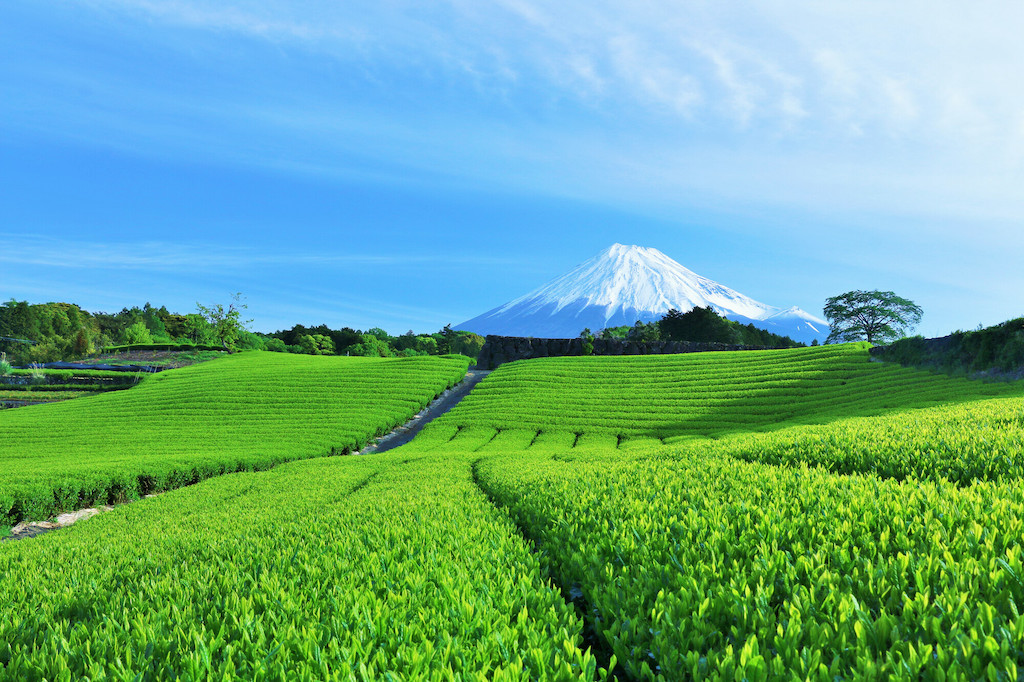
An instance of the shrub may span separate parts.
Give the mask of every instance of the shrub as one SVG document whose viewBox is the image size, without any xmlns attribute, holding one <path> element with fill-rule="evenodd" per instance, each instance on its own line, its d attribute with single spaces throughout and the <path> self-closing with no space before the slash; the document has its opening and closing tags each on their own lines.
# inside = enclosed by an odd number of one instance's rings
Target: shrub
<svg viewBox="0 0 1024 682">
<path fill-rule="evenodd" d="M 266 351 L 277 352 L 288 352 L 288 349 L 284 341 L 278 338 L 272 337 L 265 340 Z"/>
<path fill-rule="evenodd" d="M 998 354 L 995 364 L 1000 368 L 1007 371 L 1011 371 L 1020 368 L 1024 368 L 1024 329 L 1021 329 L 1008 336 Z"/>
<path fill-rule="evenodd" d="M 51 338 L 31 346 L 28 351 L 27 358 L 30 363 L 44 363 L 60 361 L 69 348 L 63 340 L 58 338 Z"/>
<path fill-rule="evenodd" d="M 472 358 L 474 363 L 479 354 L 485 341 L 484 337 L 470 332 L 458 331 L 450 343 L 450 349 L 452 353 L 460 354 Z"/>
<path fill-rule="evenodd" d="M 194 345 L 190 343 L 169 343 L 165 344 L 131 344 L 112 346 L 106 346 L 102 349 L 104 353 L 113 353 L 131 351 L 144 351 L 148 350 L 157 351 L 224 351 L 223 347 L 212 345 Z"/>
<path fill-rule="evenodd" d="M 317 334 L 315 335 L 302 335 L 299 340 L 299 346 L 304 354 L 313 355 L 333 355 L 335 352 L 335 347 L 332 338 L 323 335 Z"/>
<path fill-rule="evenodd" d="M 956 375 L 996 372 L 1014 372 L 1024 367 L 1024 318 L 1006 321 L 1001 324 L 966 332 L 958 331 L 940 339 L 924 339 L 919 336 L 901 339 L 884 348 L 880 354 L 883 359 L 900 363 L 905 366 L 929 367 Z"/>
<path fill-rule="evenodd" d="M 917 366 L 924 363 L 927 350 L 925 339 L 921 336 L 913 336 L 904 338 L 896 341 L 889 345 L 884 354 L 885 359 L 890 361 L 897 362 L 904 366 Z"/>
<path fill-rule="evenodd" d="M 72 348 L 72 354 L 76 357 L 82 357 L 88 354 L 91 349 L 91 344 L 84 328 L 81 328 L 77 333 L 74 340 Z"/>
<path fill-rule="evenodd" d="M 34 385 L 42 384 L 46 383 L 46 373 L 43 367 L 40 364 L 34 363 L 30 366 L 31 373 L 30 374 L 30 383 Z"/>
<path fill-rule="evenodd" d="M 153 344 L 153 339 L 149 330 L 142 321 L 138 321 L 125 329 L 124 335 L 127 344 Z"/>
<path fill-rule="evenodd" d="M 252 332 L 241 330 L 236 345 L 239 350 L 268 350 L 267 345 L 264 338 Z"/>
<path fill-rule="evenodd" d="M 363 334 L 363 342 L 349 347 L 348 354 L 355 356 L 386 357 L 395 357 L 394 352 L 388 343 L 380 340 L 373 335 L 367 334 Z"/>
</svg>

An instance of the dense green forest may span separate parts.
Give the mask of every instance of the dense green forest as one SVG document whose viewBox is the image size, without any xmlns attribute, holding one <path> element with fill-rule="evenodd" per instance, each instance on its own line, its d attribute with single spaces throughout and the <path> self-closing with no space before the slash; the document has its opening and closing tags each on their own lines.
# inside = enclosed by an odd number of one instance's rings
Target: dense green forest
<svg viewBox="0 0 1024 682">
<path fill-rule="evenodd" d="M 87 311 L 69 302 L 34 304 L 12 299 L 0 306 L 0 350 L 13 365 L 77 359 L 123 345 L 179 344 L 223 347 L 229 350 L 261 350 L 316 355 L 347 355 L 399 357 L 456 353 L 476 358 L 485 338 L 470 332 L 452 330 L 449 325 L 435 333 L 417 334 L 410 330 L 396 337 L 377 327 L 361 331 L 347 326 L 336 329 L 323 324 L 311 327 L 299 324 L 267 334 L 249 331 L 240 315 L 245 306 L 237 301 L 226 307 L 197 305 L 197 312 L 182 314 L 148 303 L 112 313 Z M 725 343 L 765 347 L 796 347 L 803 344 L 752 326 L 725 319 L 709 308 L 696 308 L 684 314 L 672 309 L 659 321 L 599 330 L 596 336 L 641 341 L 669 340 Z"/>
<path fill-rule="evenodd" d="M 433 334 L 416 334 L 411 331 L 395 337 L 378 328 L 362 331 L 347 327 L 332 329 L 324 325 L 313 327 L 295 325 L 291 329 L 267 334 L 248 331 L 239 315 L 245 304 L 225 306 L 197 306 L 197 312 L 185 314 L 171 312 L 164 306 L 157 308 L 148 303 L 141 307 L 124 308 L 118 313 L 89 312 L 72 303 L 33 304 L 12 299 L 0 306 L 0 350 L 11 364 L 18 365 L 76 359 L 101 352 L 106 348 L 131 344 L 176 344 L 223 347 L 230 350 L 263 350 L 318 355 L 354 355 L 396 357 L 458 353 L 475 358 L 485 340 L 478 335 L 445 328 Z"/>
<path fill-rule="evenodd" d="M 452 330 L 449 325 L 433 334 L 416 334 L 411 330 L 401 335 L 393 336 L 379 327 L 361 331 L 347 327 L 332 329 L 324 325 L 313 327 L 296 325 L 289 329 L 262 336 L 265 350 L 320 355 L 350 355 L 392 357 L 405 357 L 427 355 L 461 354 L 475 359 L 484 343 L 482 336 L 469 332 Z"/>
<path fill-rule="evenodd" d="M 756 327 L 752 324 L 744 324 L 722 317 L 709 307 L 696 307 L 685 313 L 672 308 L 659 320 L 646 323 L 638 320 L 634 326 L 621 326 L 602 329 L 596 333 L 595 338 L 614 338 L 640 342 L 667 341 L 682 341 L 753 346 L 769 348 L 794 348 L 806 345 L 786 336 L 781 336 Z M 592 336 L 590 330 L 585 330 L 581 336 Z"/>
</svg>

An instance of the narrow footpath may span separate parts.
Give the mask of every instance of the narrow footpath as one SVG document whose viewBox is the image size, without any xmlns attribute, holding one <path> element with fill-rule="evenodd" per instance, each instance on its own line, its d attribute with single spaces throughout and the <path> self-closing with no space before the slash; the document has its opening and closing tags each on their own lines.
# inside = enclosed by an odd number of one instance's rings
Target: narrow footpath
<svg viewBox="0 0 1024 682">
<path fill-rule="evenodd" d="M 384 452 L 398 447 L 411 441 L 427 423 L 444 414 L 457 404 L 484 378 L 489 374 L 491 370 L 470 370 L 459 384 L 445 391 L 420 412 L 408 421 L 364 448 L 355 454 L 362 455 Z M 0 542 L 27 539 L 38 535 L 69 526 L 79 520 L 112 510 L 114 506 L 104 506 L 68 512 L 48 521 L 32 522 L 23 522 L 14 527 L 8 536 L 0 538 Z"/>
<path fill-rule="evenodd" d="M 490 374 L 490 370 L 469 370 L 465 376 L 462 382 L 444 392 L 423 410 L 407 422 L 364 448 L 356 454 L 363 455 L 384 452 L 398 447 L 407 443 L 413 439 L 426 424 L 447 412 L 460 402 L 483 378 Z"/>
</svg>

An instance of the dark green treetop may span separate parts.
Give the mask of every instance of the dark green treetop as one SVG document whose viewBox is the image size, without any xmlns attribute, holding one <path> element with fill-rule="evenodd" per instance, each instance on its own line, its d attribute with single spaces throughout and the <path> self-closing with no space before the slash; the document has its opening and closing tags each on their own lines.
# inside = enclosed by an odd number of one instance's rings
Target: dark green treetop
<svg viewBox="0 0 1024 682">
<path fill-rule="evenodd" d="M 829 323 L 831 330 L 826 343 L 866 340 L 870 343 L 883 343 L 902 338 L 920 322 L 923 312 L 915 303 L 890 291 L 866 291 L 856 290 L 828 298 L 825 303 L 824 314 Z"/>
</svg>

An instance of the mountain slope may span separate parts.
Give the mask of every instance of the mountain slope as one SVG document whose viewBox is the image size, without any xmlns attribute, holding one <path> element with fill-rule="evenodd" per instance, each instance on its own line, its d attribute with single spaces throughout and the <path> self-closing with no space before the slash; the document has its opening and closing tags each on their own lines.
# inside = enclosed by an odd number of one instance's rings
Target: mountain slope
<svg viewBox="0 0 1024 682">
<path fill-rule="evenodd" d="M 615 244 L 564 275 L 527 294 L 461 324 L 455 328 L 485 334 L 563 338 L 576 337 L 585 326 L 591 330 L 657 320 L 672 307 L 684 312 L 696 307 L 710 307 L 721 315 L 808 342 L 815 338 L 824 339 L 828 329 L 824 321 L 796 307 L 784 309 L 762 303 L 691 271 L 656 249 Z"/>
</svg>

